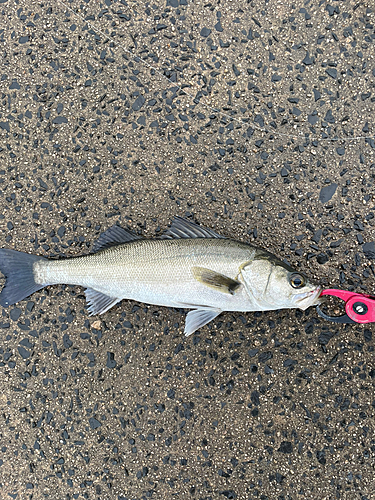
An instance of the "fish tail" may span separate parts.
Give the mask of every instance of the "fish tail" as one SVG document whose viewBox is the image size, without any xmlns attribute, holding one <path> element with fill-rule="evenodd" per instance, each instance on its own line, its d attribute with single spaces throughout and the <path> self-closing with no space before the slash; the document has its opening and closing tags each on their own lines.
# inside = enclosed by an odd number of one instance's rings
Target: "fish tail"
<svg viewBox="0 0 375 500">
<path fill-rule="evenodd" d="M 7 307 L 22 300 L 38 290 L 44 288 L 45 284 L 36 283 L 34 276 L 34 264 L 39 261 L 47 261 L 44 257 L 29 254 L 9 249 L 0 249 L 0 270 L 6 279 L 6 283 L 0 294 L 0 306 Z"/>
</svg>

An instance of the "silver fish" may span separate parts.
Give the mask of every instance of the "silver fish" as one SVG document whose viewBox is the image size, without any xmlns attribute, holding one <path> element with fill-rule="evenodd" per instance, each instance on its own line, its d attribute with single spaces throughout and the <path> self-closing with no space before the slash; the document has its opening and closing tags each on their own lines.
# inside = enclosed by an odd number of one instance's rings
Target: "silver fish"
<svg viewBox="0 0 375 500">
<path fill-rule="evenodd" d="M 14 304 L 47 285 L 62 284 L 80 285 L 86 288 L 85 293 L 90 315 L 102 314 L 124 298 L 155 305 L 191 309 L 186 318 L 185 335 L 189 335 L 205 325 L 224 311 L 261 311 L 288 308 L 298 308 L 304 310 L 320 302 L 321 287 L 313 284 L 301 273 L 296 271 L 270 253 L 257 247 L 221 236 L 213 231 L 177 216 L 161 238 L 145 239 L 115 224 L 101 235 L 89 255 L 53 260 L 8 249 L 0 249 L 0 269 L 6 278 L 6 283 L 0 295 L 0 304 L 5 307 Z"/>
</svg>

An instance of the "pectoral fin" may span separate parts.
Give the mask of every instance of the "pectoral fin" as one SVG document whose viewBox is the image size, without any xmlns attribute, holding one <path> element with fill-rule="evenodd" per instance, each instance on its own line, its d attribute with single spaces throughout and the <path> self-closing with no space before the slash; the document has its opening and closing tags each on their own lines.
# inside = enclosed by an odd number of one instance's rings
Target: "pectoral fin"
<svg viewBox="0 0 375 500">
<path fill-rule="evenodd" d="M 190 335 L 200 328 L 207 324 L 222 312 L 221 310 L 210 308 L 206 308 L 204 309 L 202 308 L 200 309 L 193 310 L 188 313 L 186 317 L 185 328 L 184 332 L 186 336 Z"/>
<path fill-rule="evenodd" d="M 232 295 L 234 294 L 237 289 L 241 286 L 241 283 L 226 276 L 206 268 L 200 267 L 193 267 L 192 271 L 195 279 L 201 283 L 218 291 Z"/>
</svg>

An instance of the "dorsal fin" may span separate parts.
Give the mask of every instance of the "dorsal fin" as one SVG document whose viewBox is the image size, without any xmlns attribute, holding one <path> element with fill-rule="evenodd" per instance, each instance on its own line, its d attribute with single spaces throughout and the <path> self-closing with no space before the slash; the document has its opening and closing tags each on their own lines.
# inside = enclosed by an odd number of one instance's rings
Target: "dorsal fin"
<svg viewBox="0 0 375 500">
<path fill-rule="evenodd" d="M 221 238 L 225 239 L 225 237 L 218 234 L 210 229 L 200 226 L 193 222 L 177 216 L 173 220 L 170 227 L 166 229 L 161 238 L 167 239 L 184 238 Z"/>
<path fill-rule="evenodd" d="M 142 239 L 142 237 L 136 235 L 130 231 L 116 225 L 114 225 L 101 234 L 97 241 L 94 243 L 92 251 L 94 253 L 109 247 L 129 242 L 136 240 Z"/>
</svg>

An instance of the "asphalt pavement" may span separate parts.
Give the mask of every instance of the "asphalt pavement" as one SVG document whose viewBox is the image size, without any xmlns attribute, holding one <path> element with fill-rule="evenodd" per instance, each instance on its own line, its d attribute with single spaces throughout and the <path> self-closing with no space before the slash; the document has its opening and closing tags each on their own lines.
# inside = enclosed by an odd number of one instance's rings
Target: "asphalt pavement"
<svg viewBox="0 0 375 500">
<path fill-rule="evenodd" d="M 176 215 L 191 219 L 221 234 L 266 248 L 324 286 L 375 294 L 374 195 L 375 22 L 372 2 L 330 1 L 313 2 L 156 0 L 151 2 L 105 0 L 61 1 L 0 0 L 0 103 L 0 246 L 53 258 L 85 255 L 105 229 L 117 223 L 150 239 L 160 234 Z M 374 499 L 374 466 L 375 361 L 373 325 L 341 325 L 321 320 L 315 309 L 223 314 L 187 339 L 182 335 L 186 311 L 123 301 L 102 316 L 89 317 L 82 288 L 56 285 L 45 289 L 0 312 L 0 497 L 6 499 L 180 499 L 212 500 Z M 338 300 L 328 304 L 332 315 L 343 309 Z"/>
</svg>

